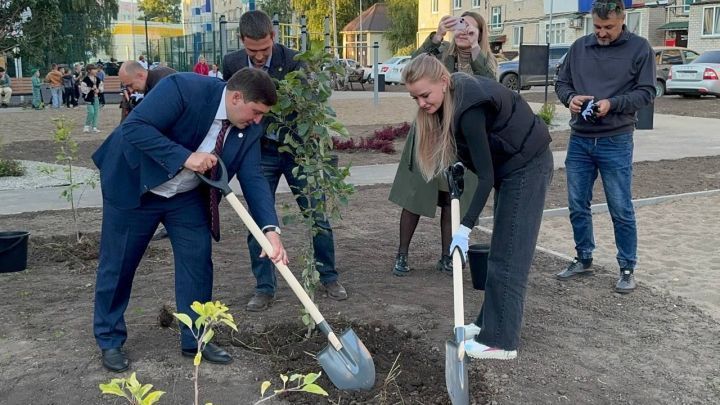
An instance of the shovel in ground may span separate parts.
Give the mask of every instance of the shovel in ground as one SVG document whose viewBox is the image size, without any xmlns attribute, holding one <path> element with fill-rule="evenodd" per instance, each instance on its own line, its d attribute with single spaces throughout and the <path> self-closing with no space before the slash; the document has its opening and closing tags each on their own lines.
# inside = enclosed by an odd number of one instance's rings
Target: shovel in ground
<svg viewBox="0 0 720 405">
<path fill-rule="evenodd" d="M 370 390 L 374 386 L 375 378 L 375 368 L 373 360 L 369 352 L 353 330 L 349 328 L 338 337 L 287 266 L 281 263 L 275 263 L 277 269 L 299 299 L 320 330 L 327 338 L 330 344 L 321 350 L 317 355 L 317 359 L 328 377 L 337 388 L 343 390 Z M 264 251 L 272 256 L 273 248 L 269 241 L 234 193 L 229 186 L 226 168 L 222 160 L 218 158 L 218 180 L 213 181 L 199 173 L 195 173 L 202 181 L 212 187 L 219 189 L 240 217 L 243 222 L 260 244 Z"/>
<path fill-rule="evenodd" d="M 454 313 L 454 341 L 446 340 L 446 353 L 445 372 L 447 389 L 453 405 L 469 405 L 469 389 L 467 363 L 464 347 L 465 334 L 464 323 L 464 310 L 462 276 L 462 270 L 463 264 L 460 251 L 456 249 L 452 253 L 453 261 L 453 291 Z M 462 193 L 464 185 L 463 178 L 465 167 L 459 162 L 445 170 L 451 197 L 451 217 L 453 234 L 460 227 L 460 214 L 459 199 Z"/>
</svg>

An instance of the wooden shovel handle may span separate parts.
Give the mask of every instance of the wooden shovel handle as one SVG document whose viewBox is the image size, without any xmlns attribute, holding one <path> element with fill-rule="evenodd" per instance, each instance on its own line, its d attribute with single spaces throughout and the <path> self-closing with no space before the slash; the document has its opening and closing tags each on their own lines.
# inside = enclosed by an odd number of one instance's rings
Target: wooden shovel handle
<svg viewBox="0 0 720 405">
<path fill-rule="evenodd" d="M 455 328 L 460 327 L 464 327 L 464 311 L 462 269 L 462 261 L 461 254 L 458 249 L 455 249 L 453 253 L 453 291 L 454 313 L 454 324 Z M 456 197 L 451 200 L 451 216 L 452 230 L 454 234 L 459 229 L 460 223 L 460 210 L 459 201 Z"/>
<path fill-rule="evenodd" d="M 281 263 L 274 263 L 282 276 L 308 312 L 316 324 L 324 323 L 324 318 L 301 285 L 287 266 Z M 243 222 L 255 238 L 260 244 L 262 248 L 268 255 L 272 255 L 273 251 L 272 245 L 265 235 L 238 199 L 235 194 L 231 193 L 226 195 L 227 200 L 238 214 Z M 338 351 L 342 349 L 342 344 L 334 333 L 331 330 L 327 335 L 328 340 L 333 346 Z"/>
</svg>

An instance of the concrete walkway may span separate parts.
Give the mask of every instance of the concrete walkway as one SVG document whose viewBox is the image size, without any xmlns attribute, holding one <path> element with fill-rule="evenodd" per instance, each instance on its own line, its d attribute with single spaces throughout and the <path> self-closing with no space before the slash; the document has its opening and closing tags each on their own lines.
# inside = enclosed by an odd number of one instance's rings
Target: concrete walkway
<svg viewBox="0 0 720 405">
<path fill-rule="evenodd" d="M 635 132 L 635 161 L 654 161 L 666 159 L 677 159 L 688 157 L 720 155 L 720 119 L 713 119 L 655 114 L 654 130 L 640 130 Z M 49 210 L 68 209 L 69 203 L 59 197 L 62 189 L 57 187 L 29 190 L 8 190 L 0 191 L 0 215 Z M 352 167 L 349 182 L 356 185 L 389 184 L 393 179 L 398 164 L 371 165 Z M 100 189 L 87 189 L 77 203 L 81 207 L 100 207 L 102 203 Z M 343 98 L 372 99 L 372 93 L 365 92 L 341 92 Z M 554 152 L 556 168 L 564 167 L 565 151 Z M 559 109 L 556 123 L 567 122 L 569 115 L 566 109 Z M 407 93 L 383 93 L 383 98 L 408 98 Z M 289 192 L 288 186 L 282 181 L 278 192 Z M 238 183 L 234 181 L 230 184 L 236 192 L 240 191 Z M 540 107 L 540 103 L 530 103 L 534 110 Z"/>
</svg>

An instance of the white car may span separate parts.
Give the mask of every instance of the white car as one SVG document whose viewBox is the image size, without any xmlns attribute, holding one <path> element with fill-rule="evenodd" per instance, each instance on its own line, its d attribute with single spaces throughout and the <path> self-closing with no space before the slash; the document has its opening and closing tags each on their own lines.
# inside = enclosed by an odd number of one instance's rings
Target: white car
<svg viewBox="0 0 720 405">
<path fill-rule="evenodd" d="M 383 74 L 385 77 L 385 83 L 389 85 L 392 84 L 403 84 L 402 79 L 402 71 L 411 58 L 410 56 L 395 56 L 380 64 L 378 68 L 379 74 Z M 369 81 L 373 82 L 374 78 L 373 74 L 371 72 Z"/>
<path fill-rule="evenodd" d="M 714 95 L 720 98 L 720 50 L 711 50 L 703 53 L 691 63 L 683 65 L 676 65 L 671 67 L 666 84 L 667 92 L 673 94 L 679 94 L 685 97 L 698 97 L 704 95 Z"/>
</svg>

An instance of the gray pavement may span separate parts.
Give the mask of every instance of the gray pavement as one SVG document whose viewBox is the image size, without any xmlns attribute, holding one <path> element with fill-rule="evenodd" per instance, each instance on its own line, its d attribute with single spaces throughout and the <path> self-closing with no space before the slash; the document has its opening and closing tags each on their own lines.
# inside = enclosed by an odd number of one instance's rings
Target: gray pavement
<svg viewBox="0 0 720 405">
<path fill-rule="evenodd" d="M 655 161 L 665 159 L 676 159 L 688 157 L 720 155 L 720 119 L 713 119 L 655 114 L 654 130 L 640 130 L 635 132 L 635 161 Z M 68 202 L 59 197 L 62 188 L 50 187 L 30 190 L 8 190 L 0 191 L 0 215 L 49 210 L 68 209 Z M 398 164 L 385 164 L 381 165 L 352 167 L 349 182 L 356 185 L 389 184 L 393 179 Z M 77 203 L 79 207 L 100 207 L 102 203 L 101 194 L 99 189 L 87 189 Z M 345 92 L 341 97 L 363 98 L 367 99 L 373 97 L 371 92 Z M 556 168 L 564 167 L 565 151 L 554 152 Z M 560 115 L 555 122 L 567 122 L 567 110 L 563 109 L 558 111 Z M 382 97 L 408 97 L 404 93 L 384 93 Z M 278 192 L 289 192 L 286 183 L 282 182 Z M 240 191 L 238 183 L 234 181 L 230 184 L 236 192 Z M 540 108 L 538 103 L 531 103 L 534 109 Z"/>
</svg>

